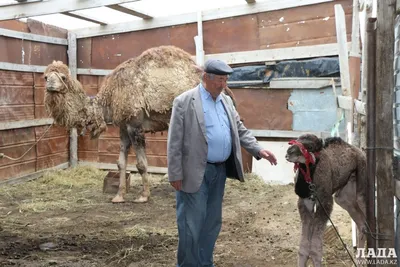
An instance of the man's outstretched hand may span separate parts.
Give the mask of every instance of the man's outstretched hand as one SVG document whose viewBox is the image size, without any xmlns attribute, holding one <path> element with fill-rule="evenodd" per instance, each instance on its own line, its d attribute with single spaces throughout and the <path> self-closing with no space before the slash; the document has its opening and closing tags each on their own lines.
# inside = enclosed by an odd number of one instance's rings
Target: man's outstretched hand
<svg viewBox="0 0 400 267">
<path fill-rule="evenodd" d="M 175 190 L 180 191 L 182 186 L 182 180 L 180 180 L 171 182 L 170 183 L 172 186 L 173 188 L 174 186 Z"/>
<path fill-rule="evenodd" d="M 262 149 L 259 153 L 259 155 L 260 157 L 265 159 L 269 161 L 271 164 L 272 165 L 277 165 L 277 160 L 274 154 L 271 152 L 265 149 Z"/>
</svg>

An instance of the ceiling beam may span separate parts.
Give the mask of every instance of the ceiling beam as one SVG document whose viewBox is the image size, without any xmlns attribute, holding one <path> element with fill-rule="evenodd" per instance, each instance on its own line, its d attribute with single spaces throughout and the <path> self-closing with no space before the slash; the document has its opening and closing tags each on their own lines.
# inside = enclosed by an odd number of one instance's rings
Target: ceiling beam
<svg viewBox="0 0 400 267">
<path fill-rule="evenodd" d="M 72 30 L 72 31 L 77 33 L 77 38 L 85 38 L 93 36 L 98 36 L 136 31 L 158 28 L 197 22 L 197 12 L 189 13 L 165 17 L 156 17 L 150 20 L 137 20 L 127 23 L 126 22 L 122 23 L 110 24 L 106 26 L 100 26 L 88 27 L 84 29 Z M 333 0 L 268 0 L 270 1 L 257 2 L 251 5 L 246 3 L 222 9 L 204 10 L 202 13 L 202 20 L 207 21 L 246 15 L 285 9 L 317 4 L 335 1 Z"/>
<path fill-rule="evenodd" d="M 50 1 L 26 2 L 26 3 L 0 7 L 0 21 L 6 20 L 24 18 L 52 14 L 75 11 L 80 10 L 93 8 L 110 5 L 117 4 L 121 4 L 139 1 L 140 0 L 104 0 L 88 1 L 66 0 L 52 0 Z"/>
<path fill-rule="evenodd" d="M 103 25 L 103 26 L 109 24 L 101 20 L 91 17 L 87 15 L 82 15 L 74 13 L 68 12 L 61 12 L 61 14 L 65 15 L 79 19 L 80 19 L 94 23 L 98 24 Z"/>
<path fill-rule="evenodd" d="M 118 4 L 113 4 L 115 5 L 107 5 L 106 7 L 110 8 L 117 11 L 122 12 L 127 14 L 145 19 L 152 19 L 153 17 L 143 12 L 138 11 L 131 8 L 126 7 Z"/>
</svg>

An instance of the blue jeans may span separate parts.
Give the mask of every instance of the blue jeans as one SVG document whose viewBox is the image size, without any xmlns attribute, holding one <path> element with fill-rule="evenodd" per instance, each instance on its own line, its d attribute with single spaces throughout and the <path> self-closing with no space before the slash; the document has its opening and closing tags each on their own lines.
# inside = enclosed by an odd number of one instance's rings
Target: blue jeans
<svg viewBox="0 0 400 267">
<path fill-rule="evenodd" d="M 198 191 L 194 193 L 186 193 L 182 191 L 177 191 L 176 196 L 176 205 L 178 232 L 179 238 L 177 256 L 177 267 L 198 267 L 203 266 L 214 267 L 213 260 L 213 253 L 215 244 L 221 229 L 222 221 L 222 202 L 224 193 L 226 178 L 226 173 L 225 164 L 217 165 L 207 164 L 203 181 Z"/>
</svg>

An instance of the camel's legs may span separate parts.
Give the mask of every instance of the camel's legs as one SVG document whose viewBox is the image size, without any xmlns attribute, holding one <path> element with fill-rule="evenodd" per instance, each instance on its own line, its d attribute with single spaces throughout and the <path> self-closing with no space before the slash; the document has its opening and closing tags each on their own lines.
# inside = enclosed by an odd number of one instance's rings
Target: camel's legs
<svg viewBox="0 0 400 267">
<path fill-rule="evenodd" d="M 314 263 L 314 267 L 322 267 L 323 247 L 323 239 L 324 233 L 328 219 L 327 215 L 330 216 L 332 211 L 333 205 L 333 199 L 332 195 L 320 191 L 318 194 L 319 200 L 321 204 L 317 201 L 316 210 L 313 220 L 313 227 L 312 231 L 310 257 Z"/>
<path fill-rule="evenodd" d="M 145 137 L 143 129 L 139 128 L 136 128 L 128 126 L 129 136 L 133 145 L 135 151 L 137 162 L 136 166 L 142 178 L 143 189 L 139 198 L 138 198 L 133 202 L 142 203 L 147 202 L 150 195 L 149 181 L 148 177 L 147 168 L 148 165 L 145 150 Z"/>
<path fill-rule="evenodd" d="M 365 229 L 366 225 L 366 216 L 365 218 L 366 208 L 365 201 L 358 201 L 364 199 L 364 195 L 357 196 L 356 191 L 356 184 L 355 180 L 352 176 L 346 185 L 340 190 L 335 194 L 335 202 L 340 206 L 347 211 L 356 224 L 358 228 L 358 232 L 357 247 L 360 248 L 364 248 L 366 239 L 366 235 L 362 233 Z M 360 204 L 361 202 L 361 208 L 359 204 Z"/>
<path fill-rule="evenodd" d="M 305 267 L 310 253 L 310 239 L 312 232 L 313 209 L 313 207 L 315 202 L 309 199 L 298 198 L 298 208 L 301 220 L 301 238 L 299 247 L 298 258 L 298 267 Z"/>
<path fill-rule="evenodd" d="M 131 144 L 127 130 L 126 126 L 121 124 L 120 129 L 120 153 L 118 163 L 118 167 L 120 174 L 120 176 L 119 189 L 117 194 L 112 200 L 113 203 L 119 203 L 126 202 L 124 198 L 126 194 L 126 176 L 127 158 L 129 150 Z"/>
</svg>

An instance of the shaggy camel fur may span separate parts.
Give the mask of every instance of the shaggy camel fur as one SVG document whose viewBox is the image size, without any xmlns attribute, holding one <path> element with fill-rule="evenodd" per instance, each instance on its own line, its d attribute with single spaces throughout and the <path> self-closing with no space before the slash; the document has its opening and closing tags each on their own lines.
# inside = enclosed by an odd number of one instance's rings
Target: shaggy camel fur
<svg viewBox="0 0 400 267">
<path fill-rule="evenodd" d="M 134 202 L 147 202 L 150 195 L 147 167 L 147 158 L 145 152 L 145 133 L 152 133 L 167 130 L 170 119 L 172 105 L 174 98 L 185 91 L 194 87 L 200 82 L 202 69 L 197 66 L 190 54 L 179 48 L 172 46 L 161 46 L 146 50 L 136 58 L 132 58 L 120 64 L 106 77 L 100 88 L 99 92 L 94 99 L 89 99 L 78 81 L 71 78 L 68 68 L 61 62 L 54 62 L 48 66 L 45 72 L 46 86 L 45 104 L 47 110 L 58 124 L 69 128 L 76 127 L 84 133 L 87 128 L 90 132 L 91 138 L 98 138 L 106 129 L 106 123 L 112 123 L 120 127 L 120 153 L 118 163 L 118 168 L 120 172 L 120 181 L 118 193 L 113 199 L 113 203 L 124 202 L 126 191 L 126 181 L 125 177 L 129 148 L 133 146 L 137 160 L 136 166 L 142 178 L 143 189 L 139 198 Z M 233 98 L 232 92 L 227 88 L 226 93 Z"/>
<path fill-rule="evenodd" d="M 328 138 L 324 140 L 310 134 L 300 136 L 297 140 L 291 142 L 286 154 L 287 161 L 295 163 L 295 169 L 298 169 L 296 176 L 295 187 L 295 193 L 299 196 L 298 203 L 298 208 L 300 215 L 302 224 L 300 245 L 298 255 L 298 267 L 305 267 L 309 256 L 312 260 L 315 267 L 322 267 L 323 245 L 323 235 L 328 219 L 325 212 L 330 216 L 333 206 L 333 194 L 335 194 L 335 202 L 348 212 L 357 225 L 360 234 L 357 241 L 357 246 L 364 248 L 365 243 L 366 217 L 366 200 L 365 193 L 366 181 L 365 177 L 366 165 L 366 156 L 360 149 L 347 143 L 338 137 Z M 315 186 L 315 192 L 317 199 L 312 197 L 310 185 L 307 181 L 308 176 L 312 181 Z"/>
</svg>

